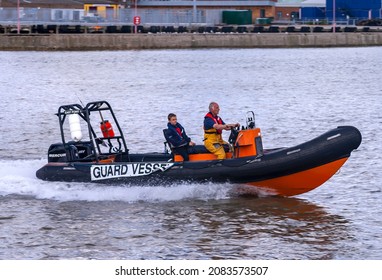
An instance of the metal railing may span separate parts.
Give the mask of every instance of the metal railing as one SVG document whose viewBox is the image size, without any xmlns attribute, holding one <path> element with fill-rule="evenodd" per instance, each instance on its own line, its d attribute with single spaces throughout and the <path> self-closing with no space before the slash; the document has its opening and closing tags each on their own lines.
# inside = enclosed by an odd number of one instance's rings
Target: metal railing
<svg viewBox="0 0 382 280">
<path fill-rule="evenodd" d="M 133 20 L 134 16 L 141 16 L 141 24 L 155 24 L 164 25 L 168 24 L 177 25 L 204 24 L 220 24 L 222 20 L 221 10 L 217 9 L 205 10 L 200 9 L 196 10 L 191 8 L 177 9 L 154 9 L 144 8 L 138 9 L 136 15 L 133 9 L 120 9 L 115 16 L 110 16 L 102 17 L 95 14 L 85 14 L 85 11 L 81 9 L 69 9 L 27 8 L 21 8 L 18 10 L 15 8 L 0 8 L 0 25 L 25 24 L 70 24 L 93 25 L 133 25 Z"/>
</svg>

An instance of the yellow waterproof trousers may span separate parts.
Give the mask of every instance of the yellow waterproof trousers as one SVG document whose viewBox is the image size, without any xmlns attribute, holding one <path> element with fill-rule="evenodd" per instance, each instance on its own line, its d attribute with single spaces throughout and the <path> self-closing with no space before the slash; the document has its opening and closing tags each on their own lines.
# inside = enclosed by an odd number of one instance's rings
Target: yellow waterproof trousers
<svg viewBox="0 0 382 280">
<path fill-rule="evenodd" d="M 223 140 L 221 134 L 213 133 L 205 133 L 204 136 L 204 144 L 207 150 L 217 156 L 217 159 L 224 159 L 226 158 L 226 154 L 224 149 L 223 144 L 229 144 L 224 141 Z"/>
</svg>

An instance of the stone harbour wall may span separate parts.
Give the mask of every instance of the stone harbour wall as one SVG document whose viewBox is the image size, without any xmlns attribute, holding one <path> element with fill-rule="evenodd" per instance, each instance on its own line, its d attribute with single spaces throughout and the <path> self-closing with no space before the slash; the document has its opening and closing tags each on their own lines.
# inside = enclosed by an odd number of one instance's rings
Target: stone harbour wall
<svg viewBox="0 0 382 280">
<path fill-rule="evenodd" d="M 99 50 L 125 50 L 148 49 L 185 49 L 208 48 L 288 48 L 311 47 L 351 47 L 374 46 L 382 46 L 382 32 L 360 33 L 252 33 L 214 34 L 184 33 L 178 34 L 174 33 L 170 34 L 29 34 L 25 35 L 21 34 L 4 34 L 0 35 L 0 50 L 7 51 L 76 51 Z"/>
</svg>

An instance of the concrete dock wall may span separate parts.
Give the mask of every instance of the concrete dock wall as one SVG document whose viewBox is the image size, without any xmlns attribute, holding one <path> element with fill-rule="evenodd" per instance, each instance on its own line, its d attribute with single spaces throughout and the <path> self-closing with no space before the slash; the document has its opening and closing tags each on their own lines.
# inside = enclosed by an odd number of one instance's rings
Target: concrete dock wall
<svg viewBox="0 0 382 280">
<path fill-rule="evenodd" d="M 350 47 L 373 46 L 382 46 L 382 32 L 368 33 L 281 33 L 273 34 L 269 33 L 221 34 L 200 34 L 196 33 L 174 34 L 72 34 L 26 35 L 8 34 L 0 35 L 0 50 L 25 51 L 51 51 L 55 50 L 59 51 L 64 50 L 72 51 L 85 50 L 122 50 L 145 49 L 168 49 L 203 48 L 286 48 L 309 47 Z"/>
</svg>

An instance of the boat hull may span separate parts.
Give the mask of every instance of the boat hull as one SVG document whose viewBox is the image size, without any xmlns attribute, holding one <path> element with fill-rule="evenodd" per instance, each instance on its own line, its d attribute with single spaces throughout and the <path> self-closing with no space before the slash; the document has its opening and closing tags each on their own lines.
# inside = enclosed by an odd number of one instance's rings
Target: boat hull
<svg viewBox="0 0 382 280">
<path fill-rule="evenodd" d="M 262 156 L 252 156 L 234 159 L 184 162 L 170 162 L 170 155 L 147 154 L 143 155 L 133 154 L 129 156 L 130 161 L 106 163 L 82 162 L 58 163 L 48 163 L 37 171 L 36 175 L 39 179 L 51 181 L 68 181 L 110 183 L 122 183 L 130 185 L 144 185 L 173 184 L 194 182 L 203 183 L 208 182 L 244 184 L 258 188 L 267 192 L 271 195 L 292 196 L 307 192 L 321 185 L 336 173 L 346 161 L 353 150 L 358 148 L 362 138 L 358 129 L 350 126 L 343 126 L 329 131 L 312 140 L 290 148 L 282 148 L 265 151 Z"/>
<path fill-rule="evenodd" d="M 303 171 L 295 173 L 288 175 L 266 180 L 249 183 L 251 185 L 258 187 L 272 195 L 285 196 L 293 196 L 308 192 L 318 187 L 324 183 L 332 177 L 342 166 L 348 158 L 344 158 L 316 167 Z"/>
</svg>

